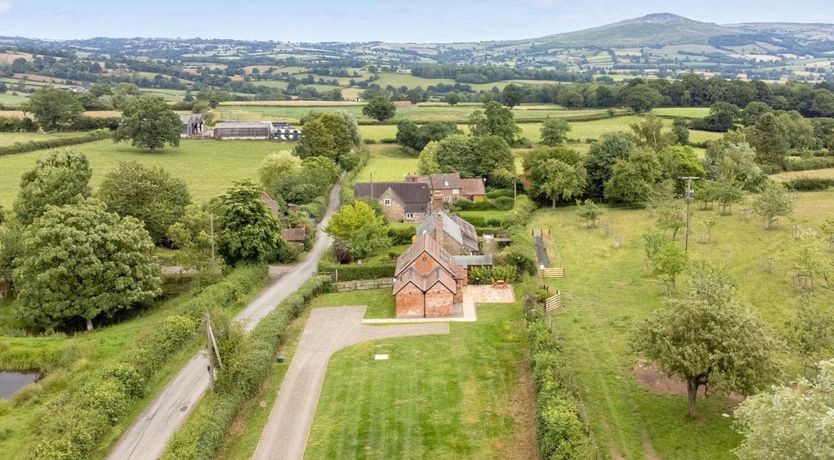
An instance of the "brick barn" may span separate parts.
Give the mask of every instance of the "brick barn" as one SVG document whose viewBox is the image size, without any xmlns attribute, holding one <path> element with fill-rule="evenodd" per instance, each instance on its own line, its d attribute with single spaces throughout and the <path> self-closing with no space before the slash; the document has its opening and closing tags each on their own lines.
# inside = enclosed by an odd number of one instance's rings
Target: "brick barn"
<svg viewBox="0 0 834 460">
<path fill-rule="evenodd" d="M 416 240 L 397 260 L 393 290 L 395 298 L 397 318 L 436 318 L 462 316 L 463 290 L 467 283 L 467 269 L 456 264 L 450 254 L 442 248 L 440 244 L 427 234 L 417 236 Z"/>
</svg>

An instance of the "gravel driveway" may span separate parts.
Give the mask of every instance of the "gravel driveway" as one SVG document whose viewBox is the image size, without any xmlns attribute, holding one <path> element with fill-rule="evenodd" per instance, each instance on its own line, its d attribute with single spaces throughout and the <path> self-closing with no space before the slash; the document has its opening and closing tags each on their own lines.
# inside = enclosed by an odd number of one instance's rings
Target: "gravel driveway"
<svg viewBox="0 0 834 460">
<path fill-rule="evenodd" d="M 304 330 L 298 347 L 287 372 L 253 458 L 257 460 L 275 459 L 286 460 L 302 459 L 311 428 L 329 359 L 338 350 L 361 342 L 387 338 L 450 333 L 448 323 L 429 323 L 387 326 L 371 326 L 361 324 L 366 307 L 339 307 L 335 308 L 321 308 L 313 310 Z"/>
</svg>

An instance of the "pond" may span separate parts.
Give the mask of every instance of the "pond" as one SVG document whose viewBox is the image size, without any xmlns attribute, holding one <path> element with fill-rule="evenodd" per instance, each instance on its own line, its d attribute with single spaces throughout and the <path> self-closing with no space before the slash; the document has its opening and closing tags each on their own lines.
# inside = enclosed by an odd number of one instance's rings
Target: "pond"
<svg viewBox="0 0 834 460">
<path fill-rule="evenodd" d="M 0 372 L 0 399 L 11 397 L 26 385 L 36 382 L 39 377 L 39 373 L 35 372 L 22 373 L 20 372 Z"/>
</svg>

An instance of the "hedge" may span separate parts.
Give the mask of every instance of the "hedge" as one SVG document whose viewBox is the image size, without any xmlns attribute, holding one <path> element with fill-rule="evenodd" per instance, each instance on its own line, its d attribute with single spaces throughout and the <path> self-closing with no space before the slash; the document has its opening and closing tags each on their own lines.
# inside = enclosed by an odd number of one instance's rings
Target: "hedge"
<svg viewBox="0 0 834 460">
<path fill-rule="evenodd" d="M 792 158 L 788 158 L 785 164 L 785 171 L 801 171 L 819 169 L 834 168 L 834 156 L 829 156 L 825 157 Z"/>
<path fill-rule="evenodd" d="M 517 281 L 519 277 L 519 271 L 515 265 L 499 265 L 491 267 L 480 267 L 476 266 L 469 269 L 469 283 L 475 285 L 491 284 L 498 281 L 513 282 Z"/>
<path fill-rule="evenodd" d="M 215 391 L 204 397 L 193 413 L 169 443 L 162 458 L 169 459 L 212 459 L 221 445 L 228 430 L 244 403 L 257 393 L 263 380 L 268 377 L 278 348 L 284 343 L 290 322 L 300 314 L 311 299 L 321 293 L 328 291 L 330 284 L 329 277 L 317 276 L 307 281 L 299 290 L 288 297 L 263 319 L 246 338 L 244 344 L 234 350 L 233 356 L 224 357 L 224 362 L 234 362 L 236 366 L 228 366 L 219 376 Z"/>
<path fill-rule="evenodd" d="M 363 264 L 335 265 L 331 263 L 324 262 L 319 264 L 318 269 L 320 273 L 331 273 L 338 272 L 338 276 L 337 281 L 349 281 L 386 278 L 393 278 L 397 265 L 388 263 L 386 264 Z"/>
<path fill-rule="evenodd" d="M 834 188 L 834 178 L 797 177 L 784 183 L 788 189 L 799 191 L 822 191 L 827 190 L 830 188 Z"/>
<path fill-rule="evenodd" d="M 35 140 L 21 143 L 19 142 L 10 146 L 0 147 L 0 156 L 5 155 L 29 152 L 39 150 L 56 148 L 86 143 L 105 139 L 110 137 L 110 133 L 103 130 L 97 130 L 78 137 L 62 138 L 57 138 L 41 140 Z"/>
<path fill-rule="evenodd" d="M 204 314 L 213 308 L 233 304 L 241 300 L 243 296 L 260 288 L 267 276 L 266 266 L 251 266 L 237 269 L 218 283 L 207 288 L 195 296 L 178 309 L 179 314 L 169 316 L 157 324 L 130 347 L 131 351 L 124 360 L 97 371 L 78 377 L 69 387 L 75 389 L 66 392 L 51 405 L 50 415 L 42 424 L 40 439 L 34 447 L 31 456 L 36 459 L 53 459 L 57 458 L 71 460 L 89 458 L 102 440 L 107 439 L 112 426 L 122 418 L 133 403 L 142 396 L 151 377 L 170 361 L 171 356 L 196 337 Z"/>
<path fill-rule="evenodd" d="M 37 132 L 39 128 L 38 124 L 33 119 L 26 117 L 21 118 L 15 117 L 0 117 L 0 132 Z"/>
<path fill-rule="evenodd" d="M 575 384 L 572 379 L 573 371 L 568 367 L 561 344 L 556 340 L 554 335 L 545 322 L 540 309 L 534 309 L 528 324 L 528 334 L 531 350 L 531 361 L 536 398 L 536 409 L 537 439 L 543 459 L 559 459 L 592 458 L 593 447 L 588 424 L 582 421 Z"/>
<path fill-rule="evenodd" d="M 413 238 L 416 233 L 416 225 L 406 225 L 408 226 L 396 227 L 389 227 L 388 235 L 391 240 L 393 245 L 400 245 L 411 244 Z"/>
</svg>

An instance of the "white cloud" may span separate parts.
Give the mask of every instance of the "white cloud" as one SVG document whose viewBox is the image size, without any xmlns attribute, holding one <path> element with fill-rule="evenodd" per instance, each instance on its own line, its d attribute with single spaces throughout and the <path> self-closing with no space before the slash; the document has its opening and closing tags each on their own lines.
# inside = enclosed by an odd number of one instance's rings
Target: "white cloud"
<svg viewBox="0 0 834 460">
<path fill-rule="evenodd" d="M 6 1 L 0 1 L 0 14 L 6 13 L 7 12 L 12 8 L 12 4 L 10 2 Z"/>
</svg>

